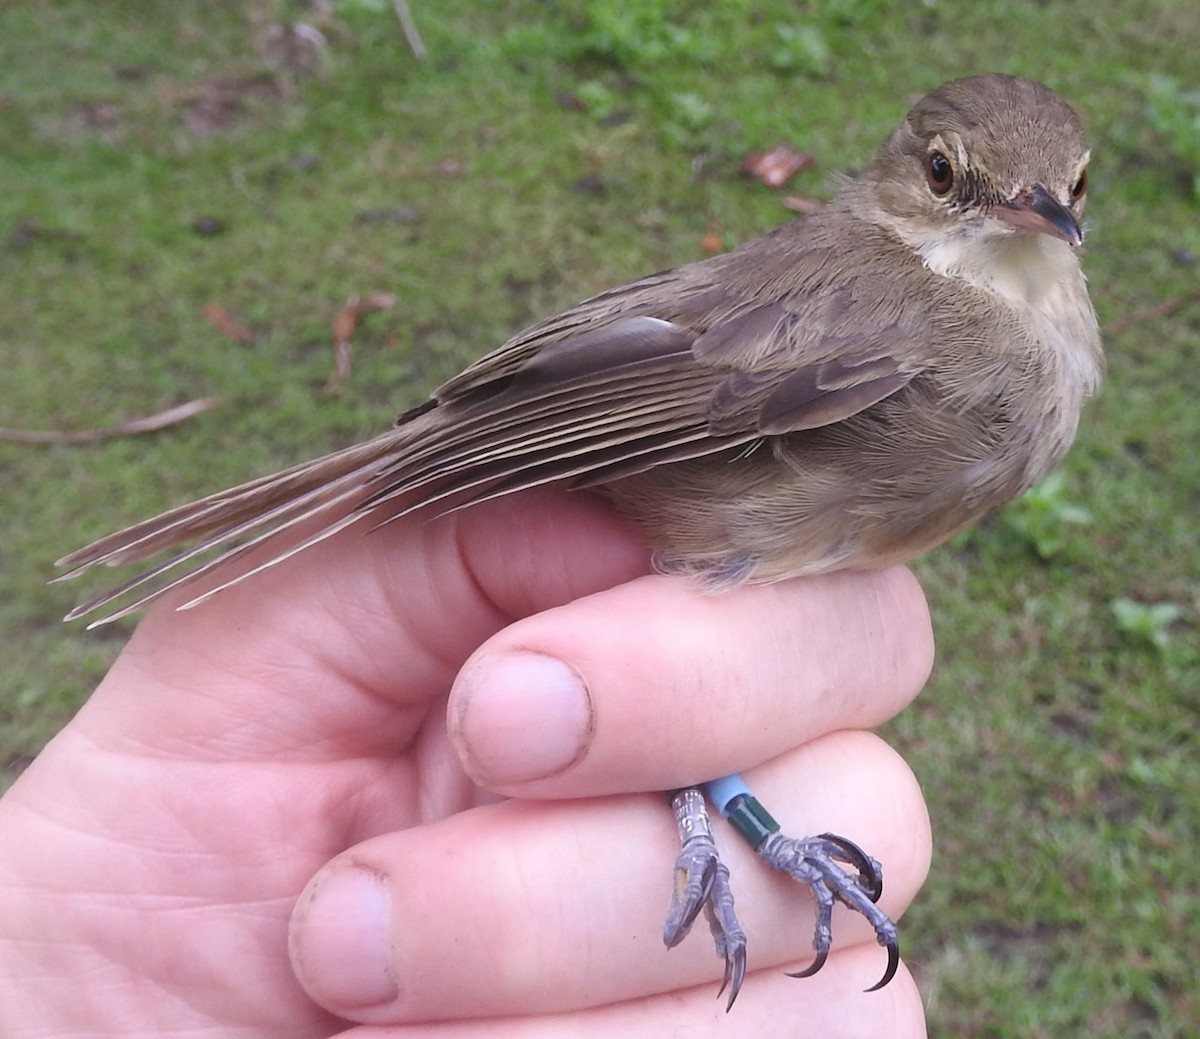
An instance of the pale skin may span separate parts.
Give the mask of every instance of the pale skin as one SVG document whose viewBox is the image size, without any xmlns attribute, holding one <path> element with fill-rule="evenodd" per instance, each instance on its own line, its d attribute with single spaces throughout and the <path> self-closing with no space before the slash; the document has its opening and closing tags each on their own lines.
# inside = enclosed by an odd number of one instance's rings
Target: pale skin
<svg viewBox="0 0 1200 1039">
<path fill-rule="evenodd" d="M 368 536 L 348 531 L 185 614 L 157 603 L 92 698 L 0 802 L 0 1034 L 13 1039 L 50 1036 L 427 1037 L 897 1036 L 924 1035 L 920 997 L 905 967 L 883 991 L 863 994 L 885 960 L 862 918 L 839 910 L 833 955 L 815 978 L 785 978 L 811 960 L 812 901 L 806 890 L 762 868 L 729 830 L 717 825 L 750 944 L 750 976 L 730 1018 L 715 991 L 723 967 L 703 932 L 668 953 L 659 937 L 677 839 L 662 791 L 740 769 L 790 833 L 835 832 L 857 841 L 885 864 L 884 910 L 900 915 L 928 870 L 931 840 L 921 794 L 905 763 L 868 729 L 898 712 L 923 685 L 933 657 L 928 615 L 917 583 L 905 569 L 812 578 L 706 596 L 681 579 L 650 575 L 645 548 L 605 506 L 585 495 L 548 491 L 515 496 L 441 519 L 408 518 Z"/>
</svg>

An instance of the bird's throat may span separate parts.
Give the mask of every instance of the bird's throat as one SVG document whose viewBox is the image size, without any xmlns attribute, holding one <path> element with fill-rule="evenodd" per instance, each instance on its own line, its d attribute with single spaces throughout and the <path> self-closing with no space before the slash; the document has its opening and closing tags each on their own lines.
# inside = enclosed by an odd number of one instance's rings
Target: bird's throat
<svg viewBox="0 0 1200 1039">
<path fill-rule="evenodd" d="M 941 275 L 960 279 L 994 294 L 1017 306 L 1032 308 L 1053 319 L 1054 299 L 1066 285 L 1074 285 L 1079 277 L 1080 266 L 1077 252 L 1065 243 L 1044 235 L 1021 233 L 1011 233 L 1004 235 L 931 235 L 910 243 L 917 251 L 928 268 Z"/>
</svg>

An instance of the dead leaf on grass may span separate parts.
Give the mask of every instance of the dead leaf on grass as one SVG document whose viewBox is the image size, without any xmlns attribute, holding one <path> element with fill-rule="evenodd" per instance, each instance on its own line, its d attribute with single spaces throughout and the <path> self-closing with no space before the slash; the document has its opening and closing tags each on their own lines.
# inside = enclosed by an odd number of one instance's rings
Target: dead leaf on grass
<svg viewBox="0 0 1200 1039">
<path fill-rule="evenodd" d="M 1177 312 L 1192 304 L 1200 302 L 1200 289 L 1183 296 L 1164 301 L 1147 308 L 1123 315 L 1108 322 L 1101 328 L 1106 336 L 1115 336 L 1140 323 L 1172 316 Z"/>
<path fill-rule="evenodd" d="M 212 302 L 205 305 L 202 309 L 201 314 L 216 330 L 231 340 L 246 344 L 253 344 L 255 340 L 253 333 L 232 314 L 229 310 L 219 303 Z"/>
<path fill-rule="evenodd" d="M 438 162 L 431 167 L 431 172 L 435 177 L 444 178 L 458 177 L 464 174 L 466 170 L 466 164 L 461 160 L 453 158 L 448 158 Z"/>
<path fill-rule="evenodd" d="M 395 305 L 397 298 L 393 293 L 375 292 L 362 298 L 352 297 L 335 316 L 331 324 L 331 329 L 334 347 L 334 366 L 325 384 L 325 392 L 332 394 L 340 391 L 349 381 L 351 370 L 351 339 L 362 317 L 375 311 L 389 309 Z"/>
<path fill-rule="evenodd" d="M 224 132 L 247 113 L 249 101 L 277 101 L 283 98 L 284 90 L 276 78 L 268 74 L 237 77 L 218 76 L 193 84 L 168 86 L 161 92 L 165 102 L 182 110 L 183 125 L 190 132 L 199 136 L 213 136 Z"/>
<path fill-rule="evenodd" d="M 773 190 L 781 189 L 797 172 L 813 167 L 815 160 L 811 154 L 800 151 L 789 145 L 781 144 L 765 152 L 757 151 L 749 153 L 743 162 L 741 169 L 744 174 L 754 178 Z"/>
<path fill-rule="evenodd" d="M 179 424 L 199 414 L 213 409 L 222 403 L 221 398 L 199 398 L 153 415 L 137 418 L 104 429 L 77 431 L 53 430 L 26 430 L 0 427 L 0 440 L 13 443 L 70 444 L 88 443 L 106 439 L 146 434 Z"/>
<path fill-rule="evenodd" d="M 824 207 L 824 203 L 819 200 L 804 196 L 788 195 L 783 200 L 783 205 L 788 209 L 806 216 L 814 215 Z"/>
<path fill-rule="evenodd" d="M 325 73 L 328 67 L 328 43 L 323 33 L 312 25 L 297 22 L 285 24 L 274 24 L 266 27 L 260 34 L 257 42 L 260 55 L 265 63 L 276 72 L 297 81 L 315 78 Z"/>
</svg>

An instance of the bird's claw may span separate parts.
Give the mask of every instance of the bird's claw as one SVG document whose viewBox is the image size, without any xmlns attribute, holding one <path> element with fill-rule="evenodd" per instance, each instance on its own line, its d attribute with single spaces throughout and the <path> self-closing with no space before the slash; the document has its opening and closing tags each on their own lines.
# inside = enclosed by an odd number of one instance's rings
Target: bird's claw
<svg viewBox="0 0 1200 1039">
<path fill-rule="evenodd" d="M 746 973 L 746 937 L 736 917 L 728 867 L 718 861 L 711 890 L 704 907 L 717 953 L 724 959 L 724 974 L 718 993 L 718 998 L 728 989 L 726 1012 L 731 1009 L 741 989 Z"/>
<path fill-rule="evenodd" d="M 840 855 L 831 850 L 830 857 L 854 866 L 858 873 L 857 882 L 873 903 L 877 903 L 883 892 L 882 870 L 879 862 L 866 854 L 860 846 L 844 837 L 827 832 L 818 835 L 818 839 L 840 850 Z"/>
<path fill-rule="evenodd" d="M 684 845 L 676 860 L 674 872 L 675 881 L 671 901 L 663 931 L 664 944 L 669 948 L 674 948 L 686 937 L 701 910 L 709 900 L 716 875 L 719 860 L 715 845 L 710 839 L 694 838 Z"/>
<path fill-rule="evenodd" d="M 775 832 L 757 849 L 764 862 L 809 887 L 817 903 L 817 917 L 813 942 L 816 955 L 814 962 L 804 970 L 789 975 L 795 977 L 810 977 L 824 966 L 832 944 L 831 918 L 834 904 L 838 901 L 864 916 L 875 930 L 877 941 L 888 950 L 888 962 L 882 978 L 867 991 L 876 991 L 891 981 L 899 966 L 898 932 L 895 924 L 876 904 L 882 893 L 882 875 L 880 865 L 855 844 L 845 838 L 827 833 L 814 837 L 794 839 Z M 842 864 L 850 866 L 854 872 L 847 871 Z"/>
<path fill-rule="evenodd" d="M 898 943 L 895 939 L 885 942 L 877 936 L 877 940 L 884 944 L 888 952 L 888 961 L 883 975 L 878 982 L 864 991 L 869 993 L 882 989 L 893 979 L 898 969 L 900 956 Z"/>
<path fill-rule="evenodd" d="M 728 991 L 726 1010 L 730 1010 L 744 982 L 746 971 L 746 938 L 736 917 L 728 869 L 720 859 L 708 825 L 707 811 L 698 790 L 686 790 L 678 793 L 673 800 L 683 846 L 676 860 L 672 898 L 663 932 L 664 943 L 669 947 L 677 946 L 687 935 L 701 910 L 705 912 L 718 955 L 724 959 L 724 971 L 717 997 Z"/>
<path fill-rule="evenodd" d="M 784 972 L 787 976 L 795 978 L 805 978 L 813 976 L 821 970 L 827 961 L 828 955 L 828 950 L 817 950 L 813 962 L 806 968 L 802 970 L 794 972 Z"/>
<path fill-rule="evenodd" d="M 881 865 L 850 840 L 830 833 L 799 839 L 784 837 L 760 805 L 754 821 L 768 823 L 754 843 L 764 863 L 809 887 L 817 903 L 813 964 L 788 976 L 811 977 L 825 965 L 832 946 L 832 910 L 838 901 L 864 916 L 874 928 L 878 942 L 888 950 L 888 961 L 882 978 L 867 991 L 877 991 L 892 980 L 899 966 L 898 932 L 895 924 L 877 905 L 883 890 Z M 712 834 L 704 798 L 696 788 L 676 792 L 672 799 L 682 846 L 675 864 L 675 884 L 662 938 L 669 948 L 684 940 L 702 909 L 707 916 L 717 953 L 724 959 L 724 973 L 718 996 L 728 991 L 727 1012 L 736 1000 L 746 975 L 746 939 L 735 914 L 728 868 L 721 862 Z"/>
</svg>

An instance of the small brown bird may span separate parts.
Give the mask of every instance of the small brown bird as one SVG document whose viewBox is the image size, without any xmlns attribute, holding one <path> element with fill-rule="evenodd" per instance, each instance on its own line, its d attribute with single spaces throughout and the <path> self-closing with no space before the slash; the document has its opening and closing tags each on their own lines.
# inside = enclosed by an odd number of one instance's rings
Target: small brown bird
<svg viewBox="0 0 1200 1039">
<path fill-rule="evenodd" d="M 427 403 L 401 416 L 394 428 L 372 440 L 188 504 L 99 540 L 61 560 L 70 578 L 95 566 L 131 563 L 189 541 L 196 545 L 71 611 L 72 619 L 128 599 L 99 622 L 119 617 L 220 565 L 227 578 L 187 603 L 189 607 L 353 523 L 378 524 L 418 509 L 458 507 L 552 481 L 599 490 L 644 532 L 663 571 L 694 576 L 714 588 L 907 561 L 1029 488 L 1061 458 L 1074 437 L 1083 401 L 1098 389 L 1103 365 L 1100 337 L 1079 260 L 1089 152 L 1075 112 L 1048 88 L 1020 77 L 985 75 L 948 82 L 917 102 L 868 167 L 819 212 L 730 252 L 612 289 L 525 330 L 438 388 Z M 836 898 L 867 915 L 890 954 L 885 984 L 898 959 L 894 925 L 873 905 L 880 888 L 879 866 L 841 837 L 786 838 L 745 789 L 718 789 L 719 806 L 768 862 L 810 885 L 819 902 L 815 971 L 829 949 L 829 914 Z M 745 945 L 697 791 L 674 795 L 682 837 L 693 838 L 677 864 L 677 885 L 664 938 L 675 945 L 705 907 L 735 996 L 745 969 Z M 237 564 L 266 541 L 274 550 L 250 566 Z M 318 530 L 299 540 L 289 531 L 316 518 Z M 197 567 L 194 561 L 214 548 L 218 557 Z"/>
</svg>

